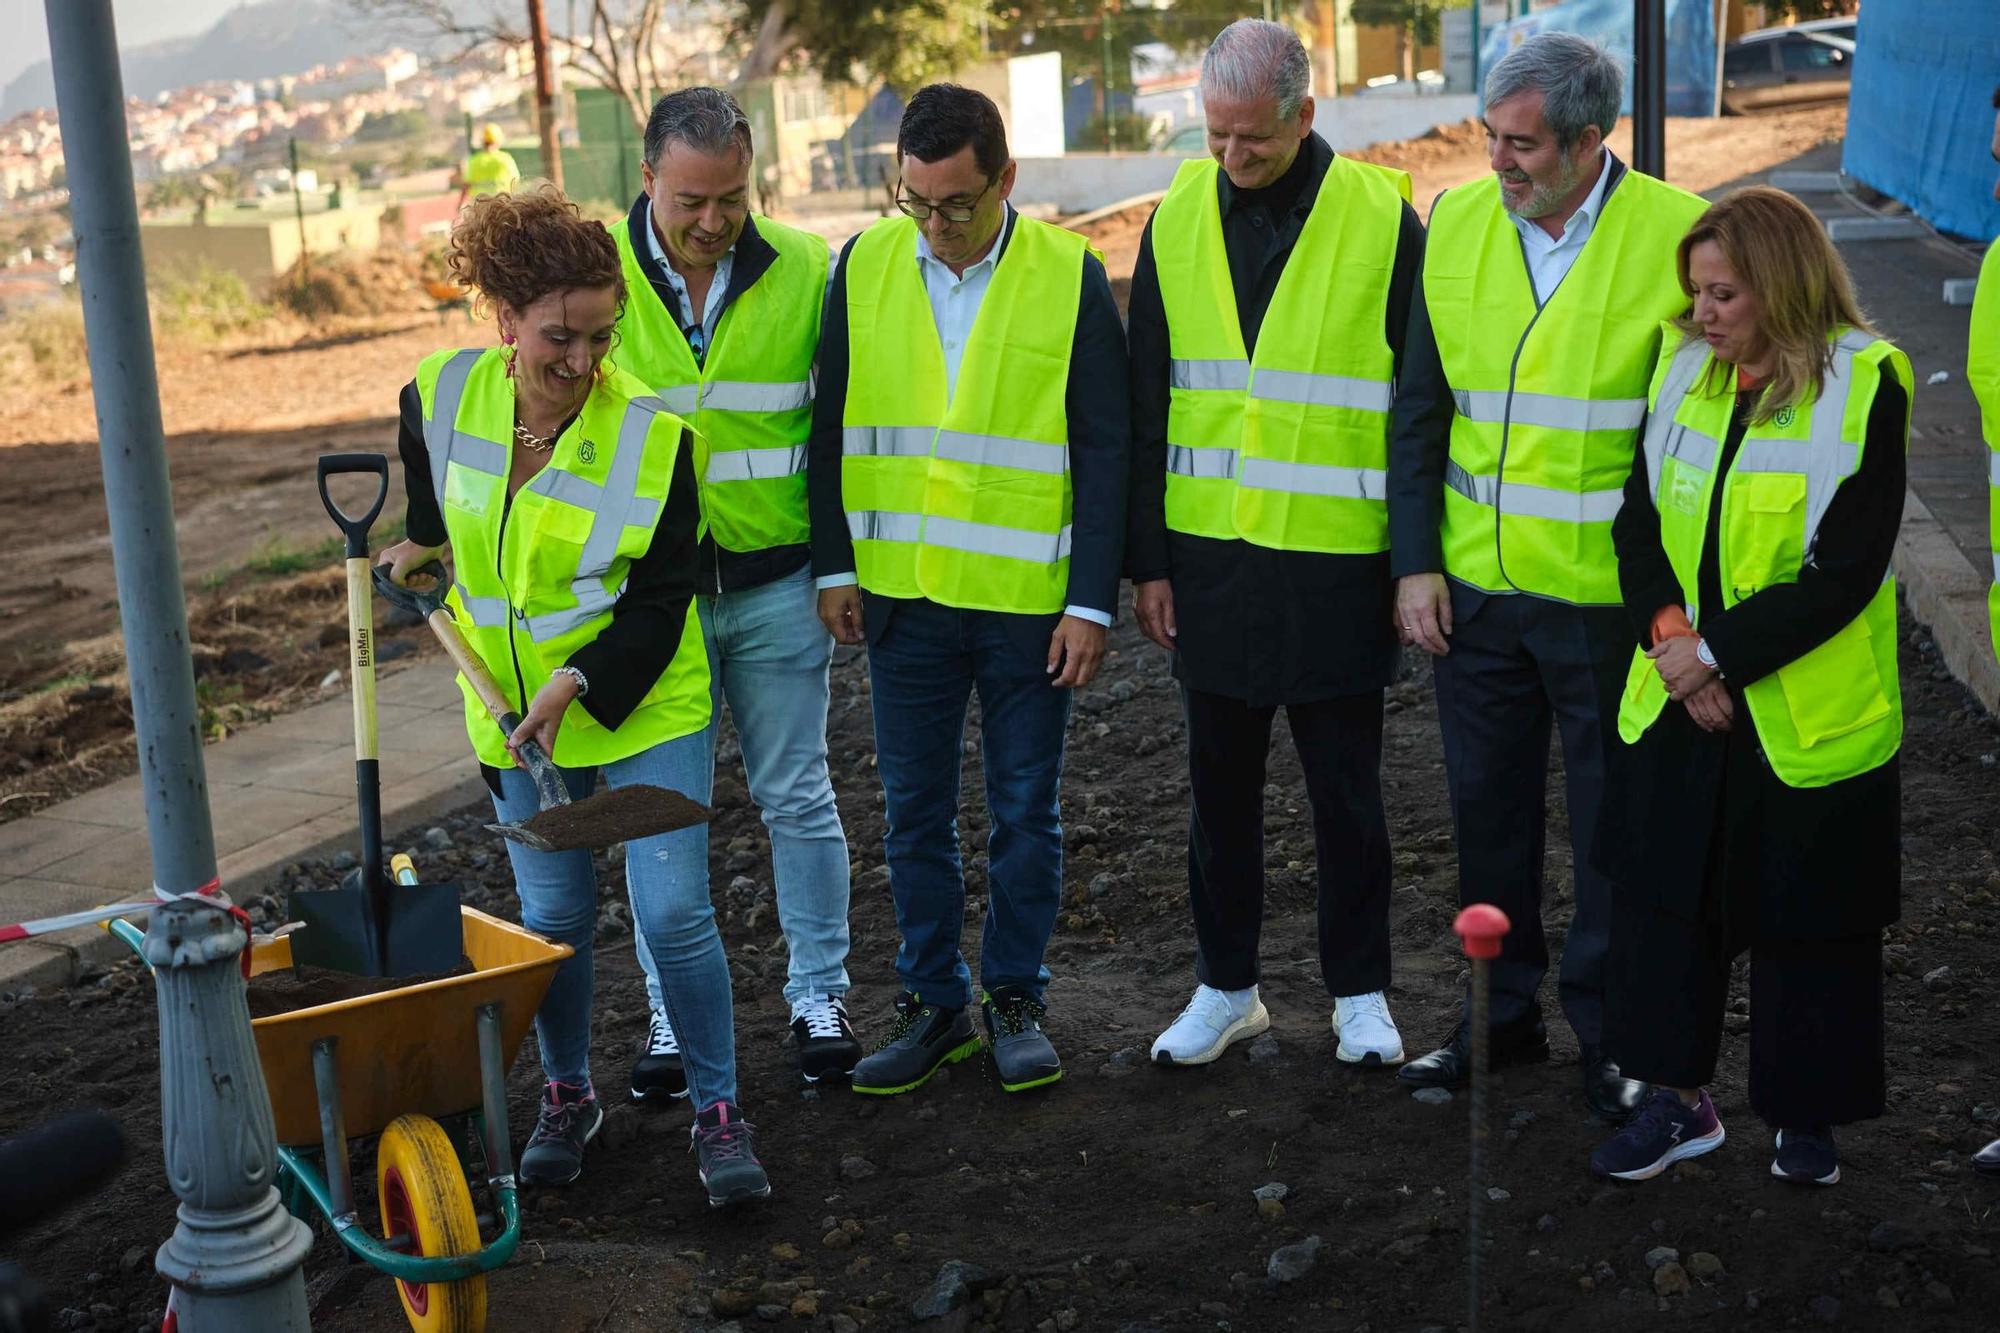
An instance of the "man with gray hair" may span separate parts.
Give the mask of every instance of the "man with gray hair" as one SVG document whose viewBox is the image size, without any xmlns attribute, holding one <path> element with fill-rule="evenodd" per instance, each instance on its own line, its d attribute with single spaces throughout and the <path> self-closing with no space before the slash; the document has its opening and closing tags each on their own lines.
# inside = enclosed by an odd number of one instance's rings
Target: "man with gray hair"
<svg viewBox="0 0 2000 1333">
<path fill-rule="evenodd" d="M 1541 918 L 1547 764 L 1552 726 L 1562 738 L 1575 904 L 1560 967 L 1559 1001 L 1579 1043 L 1586 1104 L 1605 1119 L 1623 1119 L 1644 1096 L 1601 1046 L 1610 885 L 1592 862 L 1593 839 L 1634 632 L 1625 621 L 1611 532 L 1633 456 L 1663 323 L 1688 306 L 1675 269 L 1677 245 L 1705 201 L 1627 168 L 1603 146 L 1620 113 L 1622 73 L 1602 47 L 1570 33 L 1533 35 L 1491 69 L 1483 102 L 1492 176 L 1442 194 L 1433 208 L 1422 282 L 1411 307 L 1409 350 L 1396 399 L 1388 494 L 1399 634 L 1432 654 L 1459 861 L 1460 901 L 1498 904 L 1513 924 L 1492 971 L 1491 1047 L 1495 1067 L 1550 1057 L 1536 993 L 1549 965 Z M 1411 1084 L 1457 1086 L 1470 1074 L 1470 1037 L 1463 1017 L 1444 1046 L 1398 1071 Z"/>
<path fill-rule="evenodd" d="M 1259 992 L 1264 883 L 1264 796 L 1272 727 L 1282 706 L 1303 768 L 1316 850 L 1320 972 L 1332 1005 L 1334 1055 L 1347 1064 L 1379 1067 L 1403 1060 L 1403 1044 L 1388 1010 L 1390 850 L 1380 782 L 1385 688 L 1396 670 L 1385 492 L 1389 410 L 1424 245 L 1405 175 L 1339 157 L 1314 130 L 1308 59 L 1298 37 L 1284 25 L 1246 18 L 1223 29 L 1203 60 L 1201 87 L 1211 157 L 1183 164 L 1142 237 L 1129 303 L 1134 462 L 1126 560 L 1142 632 L 1173 655 L 1187 721 L 1191 801 L 1187 875 L 1196 940 L 1194 997 L 1151 1046 L 1159 1065 L 1205 1064 L 1270 1026 Z"/>
<path fill-rule="evenodd" d="M 642 193 L 615 234 L 629 291 L 612 356 L 693 425 L 706 533 L 700 545 L 697 606 L 718 697 L 734 719 L 749 789 L 769 834 L 777 912 L 791 958 L 785 991 L 803 1074 L 809 1080 L 846 1075 L 861 1054 L 845 1010 L 849 860 L 827 766 L 826 728 L 831 639 L 817 617 L 811 573 L 805 459 L 829 253 L 825 240 L 749 212 L 752 143 L 749 122 L 735 100 L 722 89 L 695 86 L 659 98 L 645 131 Z M 674 942 L 640 940 L 653 1015 L 632 1080 L 634 1098 L 653 1101 L 686 1095 L 681 1053 L 649 956 Z M 677 833 L 671 854 L 690 876 L 707 873 L 707 825 Z"/>
</svg>

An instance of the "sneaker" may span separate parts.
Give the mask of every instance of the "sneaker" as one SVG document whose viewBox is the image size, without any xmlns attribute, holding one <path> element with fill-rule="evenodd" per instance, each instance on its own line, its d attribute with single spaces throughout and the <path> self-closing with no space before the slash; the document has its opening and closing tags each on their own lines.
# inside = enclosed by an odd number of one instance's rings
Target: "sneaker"
<svg viewBox="0 0 2000 1333">
<path fill-rule="evenodd" d="M 639 1101 L 661 1101 L 686 1097 L 688 1093 L 684 1064 L 675 1035 L 663 1009 L 653 1007 L 644 1048 L 631 1070 L 631 1091 L 633 1099 Z"/>
<path fill-rule="evenodd" d="M 1020 1092 L 1057 1082 L 1063 1073 L 1059 1057 L 1039 1024 L 1047 1006 L 1021 987 L 1007 986 L 982 994 L 982 1007 L 988 1041 L 1001 1085 L 1006 1092 Z"/>
<path fill-rule="evenodd" d="M 1336 998 L 1331 1024 L 1337 1040 L 1336 1057 L 1342 1062 L 1370 1067 L 1401 1065 L 1405 1058 L 1404 1047 L 1381 991 Z"/>
<path fill-rule="evenodd" d="M 695 1154 L 699 1174 L 712 1207 L 722 1207 L 770 1196 L 770 1182 L 754 1151 L 754 1126 L 741 1118 L 741 1109 L 728 1103 L 719 1103 L 699 1112 L 692 1127 L 690 1148 Z"/>
<path fill-rule="evenodd" d="M 1199 1065 L 1215 1061 L 1232 1044 L 1258 1036 L 1269 1029 L 1270 1019 L 1255 986 L 1245 990 L 1225 991 L 1198 984 L 1191 1000 L 1178 1018 L 1153 1042 L 1149 1057 L 1159 1065 Z"/>
<path fill-rule="evenodd" d="M 913 1090 L 928 1080 L 940 1068 L 977 1054 L 981 1044 L 964 1007 L 946 1008 L 923 1000 L 915 993 L 905 992 L 895 1000 L 896 1021 L 884 1045 L 854 1065 L 849 1081 L 853 1092 L 874 1095 L 893 1095 Z"/>
<path fill-rule="evenodd" d="M 1687 1106 L 1676 1092 L 1664 1088 L 1656 1089 L 1620 1131 L 1593 1151 L 1590 1169 L 1601 1179 L 1636 1181 L 1652 1179 L 1674 1163 L 1711 1152 L 1725 1141 L 1725 1132 L 1705 1088 L 1694 1106 Z"/>
<path fill-rule="evenodd" d="M 1773 1177 L 1795 1184 L 1831 1186 L 1840 1180 L 1838 1151 L 1830 1128 L 1779 1130 L 1776 1137 L 1776 1156 L 1771 1168 Z"/>
<path fill-rule="evenodd" d="M 520 1156 L 516 1174 L 522 1183 L 539 1186 L 565 1185 L 579 1178 L 587 1145 L 604 1124 L 604 1112 L 592 1088 L 551 1081 L 546 1087 L 535 1128 Z"/>
<path fill-rule="evenodd" d="M 861 1045 L 851 1025 L 842 998 L 825 995 L 808 995 L 792 1005 L 791 1028 L 798 1051 L 801 1071 L 806 1082 L 816 1082 L 828 1076 L 847 1077 L 861 1058 Z"/>
</svg>

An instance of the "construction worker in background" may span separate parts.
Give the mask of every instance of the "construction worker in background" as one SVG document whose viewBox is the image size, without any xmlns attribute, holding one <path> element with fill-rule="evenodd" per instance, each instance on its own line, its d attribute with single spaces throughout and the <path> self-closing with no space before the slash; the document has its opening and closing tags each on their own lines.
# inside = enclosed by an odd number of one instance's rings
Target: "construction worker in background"
<svg viewBox="0 0 2000 1333">
<path fill-rule="evenodd" d="M 842 644 L 867 642 L 878 769 L 886 803 L 885 857 L 901 940 L 896 1022 L 884 1045 L 854 1069 L 854 1091 L 890 1095 L 920 1086 L 942 1065 L 977 1053 L 970 974 L 960 947 L 966 904 L 957 817 L 968 695 L 979 694 L 983 769 L 992 825 L 981 968 L 983 1023 L 1002 1087 L 1012 1093 L 1055 1082 L 1063 1066 L 1040 1024 L 1050 975 L 1042 961 L 1061 901 L 1063 852 L 1058 797 L 1071 693 L 1095 677 L 1117 602 L 1129 453 L 1125 338 L 1103 265 L 1079 234 L 1023 217 L 1006 203 L 1016 177 L 998 107 L 978 91 L 942 83 L 918 90 L 903 113 L 897 144 L 900 216 L 879 221 L 846 246 L 827 305 L 810 460 L 813 553 L 821 618 Z"/>
<path fill-rule="evenodd" d="M 1559 998 L 1579 1044 L 1586 1104 L 1602 1118 L 1622 1121 L 1646 1093 L 1604 1054 L 1602 1024 L 1611 886 L 1591 860 L 1605 777 L 1634 636 L 1624 617 L 1611 532 L 1630 470 L 1663 325 L 1689 306 L 1676 274 L 1676 244 L 1703 210 L 1703 200 L 1625 167 L 1602 144 L 1619 117 L 1622 79 L 1616 60 L 1584 37 L 1549 31 L 1529 38 L 1492 67 L 1483 95 L 1492 177 L 1445 193 L 1435 202 L 1396 400 L 1388 501 L 1399 634 L 1432 652 L 1463 902 L 1493 902 L 1513 923 L 1491 972 L 1492 1067 L 1549 1059 L 1549 1046 L 1536 995 L 1549 963 L 1542 923 L 1547 767 L 1552 722 L 1562 738 L 1575 905 L 1561 962 Z M 1459 1086 L 1471 1073 L 1469 1021 L 1463 1016 L 1444 1046 L 1398 1071 L 1412 1085 Z"/>
<path fill-rule="evenodd" d="M 1980 271 L 1972 314 L 1967 357 L 1967 376 L 1981 410 L 1982 433 L 1988 448 L 1989 509 L 1990 543 L 1994 550 L 1995 585 L 1989 589 L 1989 617 L 1996 654 L 2000 654 L 2000 238 L 1987 247 Z M 2000 1176 L 2000 1139 L 1995 1139 L 1973 1157 L 1974 1166 L 1983 1173 Z M 1990 152 L 1995 162 L 2000 164 L 2000 87 L 1992 94 L 1995 113 Z M 2000 200 L 2000 181 L 1995 182 L 1994 197 Z"/>
<path fill-rule="evenodd" d="M 500 125 L 488 122 L 480 132 L 481 148 L 466 157 L 459 176 L 459 206 L 469 199 L 512 190 L 520 181 L 520 172 L 514 158 L 500 147 L 503 135 Z"/>
<path fill-rule="evenodd" d="M 726 700 L 739 740 L 748 788 L 769 834 L 775 901 L 790 958 L 784 995 L 803 1075 L 809 1080 L 848 1074 L 862 1053 L 846 1013 L 849 881 L 848 851 L 827 764 L 826 726 L 832 640 L 818 618 L 811 574 L 805 460 L 829 252 L 824 239 L 751 214 L 752 136 L 748 118 L 728 92 L 695 86 L 659 98 L 644 131 L 643 192 L 614 232 L 629 289 L 613 359 L 693 424 L 705 530 L 700 544 L 697 603 L 719 705 Z M 634 1098 L 679 1097 L 687 1091 L 678 1041 L 663 1007 L 645 938 L 637 953 L 646 971 L 652 1019 L 632 1076 Z M 707 825 L 672 834 L 669 854 L 691 878 L 708 864 Z M 704 783 L 696 798 L 709 800 L 717 726 L 711 723 Z"/>
<path fill-rule="evenodd" d="M 1284 707 L 1304 773 L 1317 853 L 1320 972 L 1332 1000 L 1336 1058 L 1376 1067 L 1401 1063 L 1404 1048 L 1383 995 L 1390 980 L 1390 847 L 1381 789 L 1384 690 L 1398 668 L 1385 498 L 1389 408 L 1424 241 L 1404 174 L 1338 157 L 1313 129 L 1309 57 L 1295 32 L 1279 24 L 1246 18 L 1224 28 L 1204 57 L 1201 88 L 1212 158 L 1183 163 L 1142 237 L 1131 293 L 1133 475 L 1127 558 L 1141 630 L 1171 654 L 1183 689 L 1191 794 L 1187 874 L 1197 943 L 1193 1000 L 1151 1046 L 1160 1065 L 1205 1064 L 1271 1023 L 1259 994 L 1266 766 L 1276 709 Z"/>
</svg>

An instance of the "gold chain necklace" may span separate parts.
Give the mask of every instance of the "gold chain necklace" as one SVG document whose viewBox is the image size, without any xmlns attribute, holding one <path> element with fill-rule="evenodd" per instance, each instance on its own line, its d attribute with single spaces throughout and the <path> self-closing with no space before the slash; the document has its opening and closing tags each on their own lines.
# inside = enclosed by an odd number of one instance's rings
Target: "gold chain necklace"
<svg viewBox="0 0 2000 1333">
<path fill-rule="evenodd" d="M 560 436 L 560 431 L 555 435 L 545 438 L 536 435 L 523 425 L 516 424 L 514 431 L 516 439 L 529 450 L 540 453 L 550 452 Z"/>
</svg>

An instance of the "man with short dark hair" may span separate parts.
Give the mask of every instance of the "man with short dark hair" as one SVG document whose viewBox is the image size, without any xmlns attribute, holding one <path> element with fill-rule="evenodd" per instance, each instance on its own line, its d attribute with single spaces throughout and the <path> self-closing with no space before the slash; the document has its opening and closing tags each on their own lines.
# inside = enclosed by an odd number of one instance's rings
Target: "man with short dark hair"
<svg viewBox="0 0 2000 1333">
<path fill-rule="evenodd" d="M 1123 534 L 1128 441 L 1124 336 L 1103 267 L 1080 235 L 1024 217 L 1006 203 L 1016 177 L 998 107 L 972 89 L 941 83 L 916 92 L 898 131 L 899 217 L 878 221 L 844 250 L 827 306 L 809 471 L 820 617 L 842 644 L 868 643 L 877 756 L 888 822 L 884 848 L 901 939 L 896 1023 L 883 1047 L 855 1066 L 854 1091 L 887 1095 L 917 1088 L 943 1065 L 977 1053 L 970 974 L 960 947 L 966 897 L 956 816 L 968 695 L 979 695 L 983 770 L 992 825 L 981 968 L 983 1023 L 1002 1087 L 1011 1093 L 1056 1082 L 1062 1064 L 1041 1026 L 1049 974 L 1042 961 L 1061 898 L 1062 852 L 1058 794 L 1071 693 L 1095 676 L 1116 602 Z"/>
<path fill-rule="evenodd" d="M 733 98 L 721 89 L 695 86 L 658 99 L 646 128 L 641 193 L 624 224 L 613 229 L 629 288 L 613 361 L 642 379 L 693 427 L 706 532 L 700 544 L 698 608 L 719 704 L 726 700 L 739 739 L 747 784 L 769 834 L 777 914 L 790 954 L 785 994 L 802 1072 L 809 1081 L 845 1075 L 861 1055 L 846 1010 L 849 880 L 846 844 L 827 767 L 826 728 L 831 641 L 817 617 L 810 568 L 804 449 L 811 425 L 812 377 L 828 269 L 826 242 L 748 211 L 753 146 L 749 122 Z M 686 1087 L 677 1035 L 651 962 L 674 941 L 637 939 L 652 1009 L 646 1043 L 631 1077 L 635 1099 L 682 1097 Z M 672 855 L 689 876 L 707 871 L 707 824 L 674 834 Z M 717 722 L 709 731 L 711 774 Z"/>
</svg>

